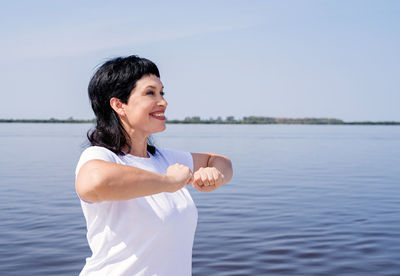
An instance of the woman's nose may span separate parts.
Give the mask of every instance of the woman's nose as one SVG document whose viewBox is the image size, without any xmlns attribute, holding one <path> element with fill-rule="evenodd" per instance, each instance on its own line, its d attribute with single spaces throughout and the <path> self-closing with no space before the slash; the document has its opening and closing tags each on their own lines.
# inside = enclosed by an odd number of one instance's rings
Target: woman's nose
<svg viewBox="0 0 400 276">
<path fill-rule="evenodd" d="M 160 106 L 167 107 L 168 104 L 166 100 L 162 97 L 159 101 L 159 103 L 158 103 Z"/>
</svg>

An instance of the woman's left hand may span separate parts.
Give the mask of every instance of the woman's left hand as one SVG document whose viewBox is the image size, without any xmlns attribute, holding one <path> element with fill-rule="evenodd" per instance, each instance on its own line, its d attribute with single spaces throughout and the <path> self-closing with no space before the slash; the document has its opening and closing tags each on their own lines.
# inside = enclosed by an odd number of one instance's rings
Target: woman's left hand
<svg viewBox="0 0 400 276">
<path fill-rule="evenodd" d="M 192 182 L 193 187 L 202 192 L 209 192 L 213 191 L 223 185 L 224 177 L 224 176 L 217 168 L 213 167 L 206 167 L 204 168 L 202 167 L 194 173 L 193 178 L 193 184 Z"/>
</svg>

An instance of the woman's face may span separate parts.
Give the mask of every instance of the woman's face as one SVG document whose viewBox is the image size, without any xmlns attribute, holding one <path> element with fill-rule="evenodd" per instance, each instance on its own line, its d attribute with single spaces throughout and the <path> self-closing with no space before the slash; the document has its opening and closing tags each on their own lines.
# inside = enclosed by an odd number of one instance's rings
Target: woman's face
<svg viewBox="0 0 400 276">
<path fill-rule="evenodd" d="M 132 91 L 128 99 L 127 103 L 122 105 L 126 114 L 122 119 L 126 131 L 130 133 L 132 129 L 136 134 L 140 134 L 148 136 L 154 133 L 163 131 L 166 128 L 165 123 L 165 117 L 164 113 L 167 107 L 167 103 L 163 96 L 164 95 L 163 88 L 164 88 L 162 83 L 158 77 L 154 75 L 148 75 L 144 76 L 136 82 L 136 86 Z"/>
</svg>

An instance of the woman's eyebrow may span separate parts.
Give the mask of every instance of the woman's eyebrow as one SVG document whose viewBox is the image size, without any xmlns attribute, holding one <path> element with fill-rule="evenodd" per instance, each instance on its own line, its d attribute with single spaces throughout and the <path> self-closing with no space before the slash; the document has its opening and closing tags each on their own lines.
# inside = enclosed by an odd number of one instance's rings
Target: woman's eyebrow
<svg viewBox="0 0 400 276">
<path fill-rule="evenodd" d="M 144 89 L 150 88 L 154 89 L 158 89 L 158 87 L 151 85 L 148 86 Z M 161 89 L 162 91 L 164 88 L 164 86 L 162 86 Z"/>
</svg>

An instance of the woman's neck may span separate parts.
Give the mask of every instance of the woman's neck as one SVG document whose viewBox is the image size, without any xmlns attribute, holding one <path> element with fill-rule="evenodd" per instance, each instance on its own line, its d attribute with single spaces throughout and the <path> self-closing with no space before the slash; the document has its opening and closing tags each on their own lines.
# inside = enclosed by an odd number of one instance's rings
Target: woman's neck
<svg viewBox="0 0 400 276">
<path fill-rule="evenodd" d="M 134 129 L 124 120 L 120 118 L 122 125 L 125 130 L 127 135 L 127 139 L 130 144 L 130 149 L 127 145 L 124 150 L 124 152 L 125 152 L 138 157 L 149 157 L 149 155 L 147 151 L 147 142 L 149 135 L 144 133 L 141 131 Z"/>
<path fill-rule="evenodd" d="M 128 153 L 135 156 L 140 157 L 149 157 L 149 155 L 147 151 L 147 143 L 148 137 L 138 137 L 137 135 L 133 136 L 133 134 L 130 138 L 130 149 Z"/>
</svg>

